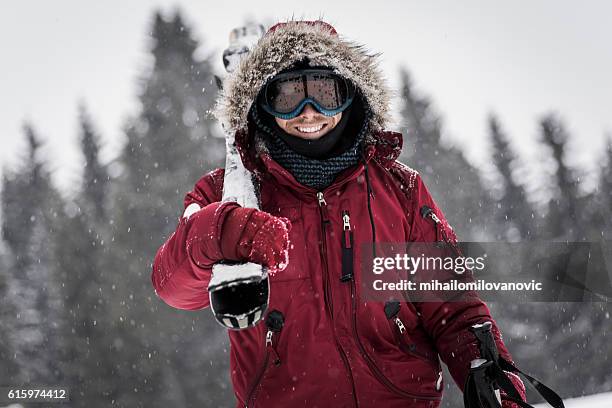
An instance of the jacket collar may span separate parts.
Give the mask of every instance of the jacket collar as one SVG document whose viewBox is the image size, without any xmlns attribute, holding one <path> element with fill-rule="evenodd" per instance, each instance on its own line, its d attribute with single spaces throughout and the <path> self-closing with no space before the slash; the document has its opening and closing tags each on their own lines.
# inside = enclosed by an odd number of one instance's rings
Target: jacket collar
<svg viewBox="0 0 612 408">
<path fill-rule="evenodd" d="M 313 188 L 302 185 L 285 169 L 272 158 L 267 150 L 257 145 L 264 143 L 259 137 L 250 137 L 246 131 L 237 131 L 235 135 L 235 143 L 246 169 L 252 172 L 259 180 L 272 179 L 278 183 L 301 193 L 309 195 L 315 195 L 317 191 Z M 377 131 L 372 137 L 366 138 L 364 157 L 366 163 L 373 161 L 385 168 L 389 168 L 398 157 L 401 152 L 403 141 L 401 133 L 390 131 Z M 334 182 L 323 191 L 334 191 L 347 182 L 353 180 L 359 176 L 363 170 L 363 161 L 356 165 L 341 172 Z"/>
</svg>

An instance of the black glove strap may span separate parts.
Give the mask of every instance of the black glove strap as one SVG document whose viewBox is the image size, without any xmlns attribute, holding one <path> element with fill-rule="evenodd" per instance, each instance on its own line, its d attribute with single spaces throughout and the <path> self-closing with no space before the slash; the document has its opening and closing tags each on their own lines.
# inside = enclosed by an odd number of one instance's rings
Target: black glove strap
<svg viewBox="0 0 612 408">
<path fill-rule="evenodd" d="M 502 408 L 495 395 L 495 389 L 502 389 L 506 394 L 502 398 L 516 404 L 523 408 L 533 408 L 533 406 L 523 401 L 517 389 L 510 379 L 506 376 L 505 371 L 520 375 L 526 379 L 553 408 L 565 408 L 564 404 L 559 395 L 547 386 L 531 376 L 523 372 L 499 355 L 495 341 L 491 331 L 492 322 L 485 323 L 472 326 L 470 329 L 477 339 L 481 356 L 486 362 L 476 367 L 471 368 L 464 389 L 464 403 L 466 408 Z"/>
<path fill-rule="evenodd" d="M 547 386 L 538 380 L 531 376 L 523 372 L 512 364 L 501 357 L 500 356 L 498 363 L 502 370 L 518 374 L 525 378 L 538 392 L 545 400 L 548 404 L 555 408 L 565 408 L 564 404 L 561 398 L 557 393 Z"/>
<path fill-rule="evenodd" d="M 464 403 L 466 408 L 502 408 L 495 394 L 495 381 L 490 376 L 491 369 L 494 365 L 494 361 L 487 361 L 476 367 L 472 367 L 464 388 Z"/>
</svg>

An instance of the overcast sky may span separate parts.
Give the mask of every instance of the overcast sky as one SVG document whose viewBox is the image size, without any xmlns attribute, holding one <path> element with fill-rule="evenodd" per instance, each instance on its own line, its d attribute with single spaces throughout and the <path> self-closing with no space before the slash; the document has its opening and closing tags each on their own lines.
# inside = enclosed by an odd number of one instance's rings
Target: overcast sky
<svg viewBox="0 0 612 408">
<path fill-rule="evenodd" d="M 314 18 L 321 16 L 332 23 L 341 34 L 366 44 L 371 50 L 382 52 L 383 67 L 393 87 L 397 88 L 398 68 L 402 64 L 411 71 L 419 89 L 429 94 L 444 117 L 449 142 L 463 146 L 470 159 L 479 164 L 486 163 L 486 116 L 489 111 L 497 112 L 516 146 L 527 157 L 536 157 L 537 118 L 551 110 L 561 113 L 575 138 L 571 145 L 571 161 L 591 168 L 602 149 L 606 132 L 612 133 L 612 25 L 610 21 L 612 7 L 609 2 L 509 1 L 384 1 L 367 2 L 316 0 L 304 1 L 301 7 L 290 1 L 172 1 L 118 0 L 96 1 L 57 0 L 1 2 L 0 47 L 1 52 L 0 99 L 0 163 L 1 167 L 14 164 L 24 148 L 21 126 L 24 120 L 31 121 L 44 139 L 56 182 L 68 191 L 77 179 L 82 162 L 77 149 L 77 107 L 79 100 L 86 103 L 105 142 L 104 158 L 109 161 L 124 143 L 121 128 L 127 115 L 137 111 L 137 79 L 147 65 L 148 34 L 155 8 L 170 12 L 179 6 L 203 45 L 203 53 L 212 53 L 221 71 L 220 54 L 226 45 L 228 32 L 249 16 L 259 20 L 282 20 L 292 16 Z"/>
</svg>

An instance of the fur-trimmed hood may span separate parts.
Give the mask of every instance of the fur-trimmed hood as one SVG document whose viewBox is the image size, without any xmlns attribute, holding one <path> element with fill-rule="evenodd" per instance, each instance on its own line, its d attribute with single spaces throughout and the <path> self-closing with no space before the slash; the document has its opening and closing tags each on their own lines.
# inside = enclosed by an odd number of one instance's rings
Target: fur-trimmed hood
<svg viewBox="0 0 612 408">
<path fill-rule="evenodd" d="M 335 72 L 353 82 L 361 93 L 371 113 L 368 119 L 369 134 L 384 130 L 388 117 L 390 94 L 386 82 L 378 66 L 378 55 L 368 53 L 365 47 L 340 37 L 332 26 L 321 21 L 291 21 L 274 25 L 242 61 L 237 69 L 227 79 L 216 106 L 215 114 L 226 130 L 232 133 L 247 130 L 249 110 L 264 84 L 282 71 L 307 58 L 311 66 L 324 66 L 332 68 Z"/>
</svg>

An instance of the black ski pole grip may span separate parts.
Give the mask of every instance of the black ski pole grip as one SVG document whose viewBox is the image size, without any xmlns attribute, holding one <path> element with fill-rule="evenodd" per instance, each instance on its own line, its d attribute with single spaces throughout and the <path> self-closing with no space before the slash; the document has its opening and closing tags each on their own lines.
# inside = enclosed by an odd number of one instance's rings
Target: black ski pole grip
<svg viewBox="0 0 612 408">
<path fill-rule="evenodd" d="M 506 392 L 506 398 L 511 401 L 524 408 L 533 408 L 530 404 L 523 402 L 521 397 L 514 384 L 510 381 L 505 372 L 510 372 L 524 376 L 550 405 L 555 408 L 564 408 L 563 402 L 559 395 L 551 389 L 534 378 L 524 373 L 499 355 L 492 331 L 492 322 L 488 321 L 483 323 L 474 325 L 470 329 L 477 340 L 481 358 L 492 364 L 487 364 L 485 369 L 487 377 L 484 377 L 471 368 L 466 387 L 471 386 L 471 392 L 483 397 L 482 393 L 490 392 L 489 388 L 478 383 L 484 379 L 492 383 L 493 389 L 498 388 Z M 466 404 L 466 407 L 471 407 L 475 405 L 470 406 Z M 469 401 L 466 397 L 465 402 Z M 472 396 L 471 400 L 475 400 Z"/>
<path fill-rule="evenodd" d="M 514 399 L 520 400 L 521 396 L 515 386 L 506 375 L 504 371 L 500 366 L 500 356 L 492 331 L 492 322 L 486 320 L 486 322 L 474 325 L 470 329 L 478 341 L 478 345 L 481 356 L 481 358 L 487 361 L 494 363 L 487 369 L 487 373 L 491 381 L 496 389 L 503 389 L 507 395 Z"/>
<path fill-rule="evenodd" d="M 489 373 L 495 362 L 481 359 L 472 362 L 464 390 L 464 402 L 465 408 L 502 408 L 497 396 L 494 380 Z"/>
<path fill-rule="evenodd" d="M 471 326 L 470 330 L 474 335 L 478 342 L 480 354 L 482 359 L 488 360 L 497 363 L 499 359 L 499 353 L 491 330 L 492 328 L 492 323 L 489 321 Z"/>
</svg>

